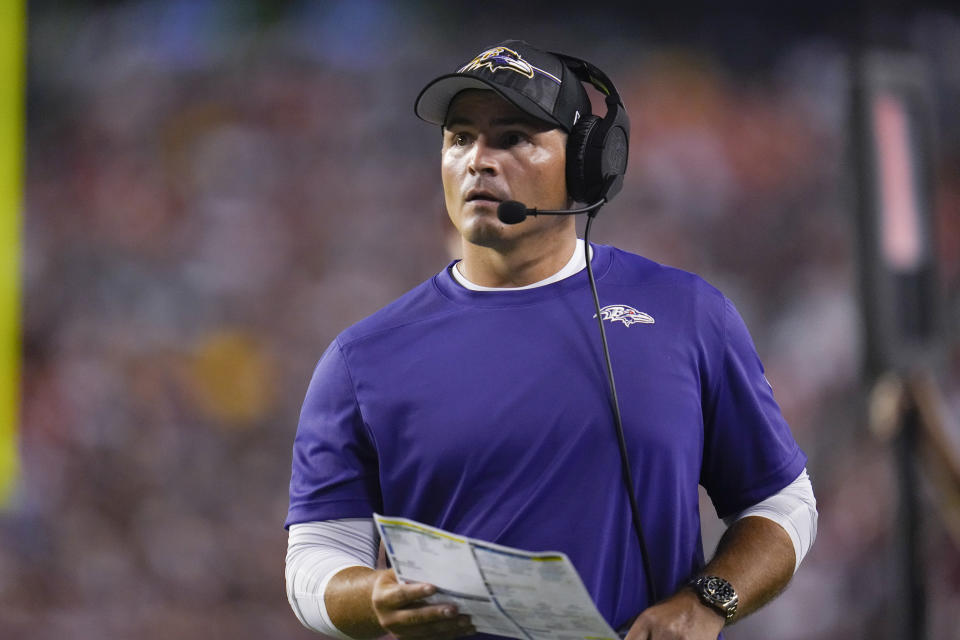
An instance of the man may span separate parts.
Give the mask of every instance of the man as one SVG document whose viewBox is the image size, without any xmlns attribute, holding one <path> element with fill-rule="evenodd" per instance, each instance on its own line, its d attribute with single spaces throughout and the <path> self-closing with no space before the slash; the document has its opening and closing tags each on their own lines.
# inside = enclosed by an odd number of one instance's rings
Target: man
<svg viewBox="0 0 960 640">
<path fill-rule="evenodd" d="M 336 637 L 450 638 L 473 633 L 472 623 L 451 605 L 424 603 L 434 586 L 398 583 L 392 570 L 373 570 L 377 544 L 370 513 L 407 517 L 469 536 L 525 549 L 563 551 L 571 558 L 602 615 L 630 639 L 717 638 L 724 624 L 757 609 L 784 587 L 814 538 L 817 515 L 803 455 L 784 423 L 743 322 L 726 297 L 697 277 L 609 247 L 594 245 L 591 258 L 603 304 L 631 311 L 606 319 L 630 461 L 657 601 L 649 591 L 623 485 L 584 254 L 572 216 L 536 216 L 510 226 L 497 219 L 498 204 L 511 199 L 539 209 L 569 209 L 572 153 L 568 140 L 591 113 L 587 93 L 566 60 L 515 40 L 485 51 L 459 70 L 430 82 L 417 100 L 417 116 L 442 126 L 441 175 L 448 213 L 461 238 L 462 258 L 376 314 L 342 332 L 321 358 L 306 396 L 294 448 L 286 583 L 291 604 L 303 624 Z M 697 484 L 705 486 L 721 516 L 732 522 L 710 563 L 703 566 Z"/>
</svg>

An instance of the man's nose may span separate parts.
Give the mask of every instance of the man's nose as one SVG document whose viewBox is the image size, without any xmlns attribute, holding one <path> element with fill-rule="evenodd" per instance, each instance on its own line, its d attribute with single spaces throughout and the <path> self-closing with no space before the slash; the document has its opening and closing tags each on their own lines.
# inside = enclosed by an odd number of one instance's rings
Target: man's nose
<svg viewBox="0 0 960 640">
<path fill-rule="evenodd" d="M 497 150 L 485 142 L 482 137 L 474 141 L 473 147 L 468 169 L 472 175 L 481 174 L 496 175 L 499 171 L 499 164 L 496 156 Z"/>
</svg>

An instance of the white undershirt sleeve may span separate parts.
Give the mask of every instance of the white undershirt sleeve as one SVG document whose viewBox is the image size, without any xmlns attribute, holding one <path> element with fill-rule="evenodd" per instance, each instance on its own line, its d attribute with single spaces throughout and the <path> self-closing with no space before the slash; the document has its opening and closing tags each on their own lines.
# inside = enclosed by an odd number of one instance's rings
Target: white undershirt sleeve
<svg viewBox="0 0 960 640">
<path fill-rule="evenodd" d="M 341 570 L 354 566 L 375 567 L 379 546 L 379 538 L 372 518 L 350 518 L 294 524 L 289 529 L 285 576 L 288 601 L 300 622 L 309 629 L 343 640 L 352 640 L 332 623 L 327 612 L 324 599 L 327 583 Z"/>
<path fill-rule="evenodd" d="M 723 519 L 728 526 L 734 522 L 748 516 L 760 516 L 776 522 L 786 531 L 792 541 L 795 552 L 795 572 L 816 538 L 818 515 L 811 482 L 805 468 L 794 481 L 779 492 L 755 505 L 733 516 Z"/>
</svg>

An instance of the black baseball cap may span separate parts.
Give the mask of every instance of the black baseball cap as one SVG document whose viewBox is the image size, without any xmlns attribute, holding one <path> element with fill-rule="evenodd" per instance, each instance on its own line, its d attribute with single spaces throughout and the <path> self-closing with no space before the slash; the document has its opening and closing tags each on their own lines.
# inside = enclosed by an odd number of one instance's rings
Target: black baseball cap
<svg viewBox="0 0 960 640">
<path fill-rule="evenodd" d="M 440 76 L 429 83 L 419 94 L 415 103 L 415 112 L 418 117 L 430 123 L 443 125 L 451 102 L 458 93 L 467 89 L 491 89 L 523 111 L 536 118 L 557 125 L 569 133 L 576 122 L 582 117 L 591 114 L 590 100 L 583 85 L 570 68 L 555 54 L 540 50 L 521 40 L 508 40 L 486 49 L 453 73 Z"/>
</svg>

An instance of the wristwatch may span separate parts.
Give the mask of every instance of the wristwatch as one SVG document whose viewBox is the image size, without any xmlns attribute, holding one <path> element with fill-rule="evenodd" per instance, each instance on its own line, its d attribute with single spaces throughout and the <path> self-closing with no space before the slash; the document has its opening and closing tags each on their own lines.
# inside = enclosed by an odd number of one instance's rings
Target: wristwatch
<svg viewBox="0 0 960 640">
<path fill-rule="evenodd" d="M 715 576 L 700 576 L 689 583 L 697 593 L 702 602 L 719 612 L 728 621 L 732 619 L 736 613 L 739 600 L 738 595 L 732 585 L 725 579 Z"/>
</svg>

